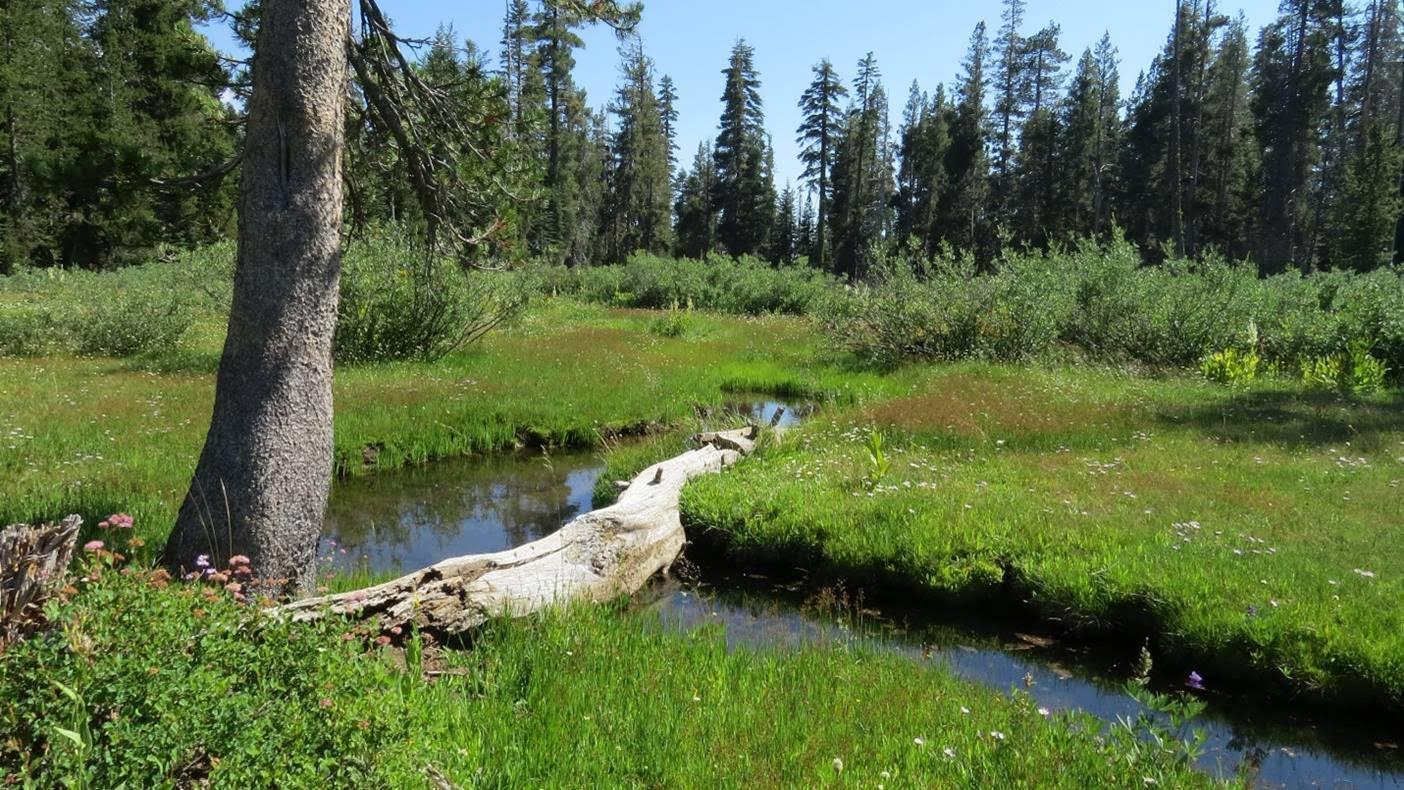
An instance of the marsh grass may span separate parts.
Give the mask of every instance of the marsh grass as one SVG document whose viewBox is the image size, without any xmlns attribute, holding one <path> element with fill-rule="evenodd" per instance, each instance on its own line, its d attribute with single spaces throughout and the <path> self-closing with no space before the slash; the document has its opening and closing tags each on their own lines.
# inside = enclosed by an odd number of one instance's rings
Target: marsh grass
<svg viewBox="0 0 1404 790">
<path fill-rule="evenodd" d="M 697 331 L 681 338 L 661 337 L 648 331 L 655 314 L 552 301 L 538 305 L 522 319 L 470 349 L 434 362 L 401 362 L 339 367 L 336 373 L 335 464 L 339 475 L 360 474 L 516 446 L 597 447 L 610 437 L 652 432 L 688 419 L 699 407 L 721 405 L 728 390 L 769 391 L 817 400 L 847 401 L 887 389 L 886 377 L 849 373 L 830 360 L 802 318 L 732 318 L 696 313 L 690 319 Z M 159 547 L 188 484 L 208 423 L 221 333 L 207 324 L 197 324 L 180 345 L 158 357 L 135 360 L 49 358 L 0 360 L 0 523 L 47 520 L 78 512 L 91 524 L 111 512 L 131 512 L 149 546 Z"/>
<path fill-rule="evenodd" d="M 721 546 L 738 562 L 800 564 L 830 576 L 952 599 L 1011 602 L 1069 630 L 1116 635 L 1137 646 L 1148 636 L 1158 659 L 1201 672 L 1210 686 L 1268 681 L 1260 686 L 1376 707 L 1404 707 L 1404 556 L 1393 549 L 1404 537 L 1404 413 L 1398 393 L 1361 399 L 1309 392 L 1284 382 L 1261 382 L 1235 394 L 1191 378 L 1142 379 L 1092 371 L 966 365 L 930 370 L 925 385 L 901 397 L 825 412 L 746 464 L 746 472 L 698 480 L 683 493 L 684 522 L 692 538 Z M 874 485 L 869 437 L 881 430 L 891 472 Z"/>
</svg>

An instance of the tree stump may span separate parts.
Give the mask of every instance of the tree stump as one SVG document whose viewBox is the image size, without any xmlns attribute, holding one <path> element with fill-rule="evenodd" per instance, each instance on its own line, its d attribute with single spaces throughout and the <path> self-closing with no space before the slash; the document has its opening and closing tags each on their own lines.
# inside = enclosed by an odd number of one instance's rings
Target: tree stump
<svg viewBox="0 0 1404 790">
<path fill-rule="evenodd" d="M 82 521 L 78 515 L 72 515 L 58 523 L 35 526 L 19 524 L 9 526 L 0 532 L 0 649 L 30 634 L 43 624 L 43 604 L 62 588 L 65 574 L 72 557 Z"/>
</svg>

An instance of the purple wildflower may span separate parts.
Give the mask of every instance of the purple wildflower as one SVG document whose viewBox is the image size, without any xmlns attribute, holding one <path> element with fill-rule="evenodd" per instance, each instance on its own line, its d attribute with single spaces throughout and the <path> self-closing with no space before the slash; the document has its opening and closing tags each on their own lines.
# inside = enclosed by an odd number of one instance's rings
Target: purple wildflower
<svg viewBox="0 0 1404 790">
<path fill-rule="evenodd" d="M 1192 671 L 1189 675 L 1186 682 L 1187 687 L 1193 690 L 1200 691 L 1204 691 L 1205 687 L 1203 683 L 1204 678 L 1197 672 Z"/>
<path fill-rule="evenodd" d="M 210 568 L 210 562 L 209 555 L 205 554 L 201 554 L 196 557 L 195 561 L 195 565 L 200 568 Z"/>
</svg>

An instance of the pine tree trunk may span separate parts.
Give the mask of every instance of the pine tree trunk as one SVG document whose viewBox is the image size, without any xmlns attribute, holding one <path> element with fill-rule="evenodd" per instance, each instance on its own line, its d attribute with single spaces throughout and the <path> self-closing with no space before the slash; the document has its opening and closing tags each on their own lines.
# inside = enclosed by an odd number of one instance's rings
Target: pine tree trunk
<svg viewBox="0 0 1404 790">
<path fill-rule="evenodd" d="M 341 163 L 349 6 L 346 0 L 267 0 L 263 6 L 241 184 L 237 264 L 228 333 L 218 371 L 213 415 L 206 443 L 165 554 L 168 565 L 189 569 L 201 553 L 217 563 L 235 554 L 246 554 L 267 589 L 298 589 L 310 586 L 332 471 L 332 343 L 337 311 L 342 210 Z"/>
</svg>

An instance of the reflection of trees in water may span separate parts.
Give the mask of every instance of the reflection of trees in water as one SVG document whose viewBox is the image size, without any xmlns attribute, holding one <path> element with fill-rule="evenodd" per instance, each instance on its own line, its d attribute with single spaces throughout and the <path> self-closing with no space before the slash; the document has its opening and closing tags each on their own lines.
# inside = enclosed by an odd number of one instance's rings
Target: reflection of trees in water
<svg viewBox="0 0 1404 790">
<path fill-rule="evenodd" d="M 513 456 L 440 463 L 404 472 L 383 474 L 339 482 L 333 491 L 324 530 L 354 554 L 369 553 L 380 546 L 396 554 L 400 548 L 414 555 L 422 544 L 462 547 L 462 553 L 497 550 L 520 545 L 555 531 L 571 517 L 589 507 L 594 482 L 601 465 L 592 455 L 573 454 L 553 457 L 549 465 L 539 456 Z"/>
</svg>

